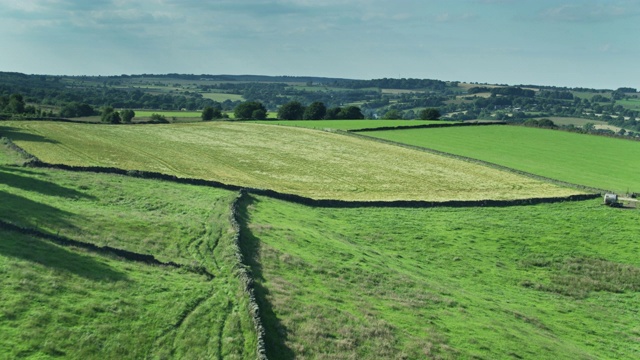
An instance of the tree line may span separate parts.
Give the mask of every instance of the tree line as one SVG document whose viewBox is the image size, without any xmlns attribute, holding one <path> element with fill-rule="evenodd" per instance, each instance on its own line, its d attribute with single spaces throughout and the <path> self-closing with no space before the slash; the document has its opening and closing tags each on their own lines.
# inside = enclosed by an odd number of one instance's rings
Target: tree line
<svg viewBox="0 0 640 360">
<path fill-rule="evenodd" d="M 307 106 L 302 105 L 299 101 L 291 101 L 279 107 L 277 117 L 282 120 L 316 120 L 329 119 L 333 120 L 348 119 L 354 120 L 361 119 L 365 119 L 360 108 L 356 106 L 338 107 L 327 108 L 323 102 L 313 102 Z"/>
</svg>

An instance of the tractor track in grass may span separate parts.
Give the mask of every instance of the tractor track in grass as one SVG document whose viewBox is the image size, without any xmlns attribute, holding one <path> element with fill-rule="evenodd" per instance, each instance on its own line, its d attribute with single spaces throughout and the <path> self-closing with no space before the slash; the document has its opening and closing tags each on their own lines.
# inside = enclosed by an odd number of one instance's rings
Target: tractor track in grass
<svg viewBox="0 0 640 360">
<path fill-rule="evenodd" d="M 220 324 L 218 342 L 217 340 L 218 358 L 219 360 L 223 360 L 223 350 L 224 330 L 227 324 L 229 318 L 233 310 L 234 306 L 231 301 L 228 301 L 225 311 L 223 313 L 223 318 Z"/>
</svg>

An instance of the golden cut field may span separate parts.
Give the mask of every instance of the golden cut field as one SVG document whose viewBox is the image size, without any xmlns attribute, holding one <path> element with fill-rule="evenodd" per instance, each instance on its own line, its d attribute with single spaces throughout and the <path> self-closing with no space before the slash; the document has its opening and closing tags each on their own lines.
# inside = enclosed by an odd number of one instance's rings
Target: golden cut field
<svg viewBox="0 0 640 360">
<path fill-rule="evenodd" d="M 0 135 L 13 139 L 15 143 L 45 162 L 81 166 L 99 166 L 151 171 L 191 178 L 200 178 L 248 187 L 269 189 L 319 199 L 334 199 L 368 201 L 415 200 L 437 201 L 490 199 L 495 200 L 569 196 L 581 191 L 561 187 L 519 175 L 455 159 L 354 137 L 308 129 L 256 124 L 223 122 L 153 125 L 135 125 L 121 126 L 44 122 L 6 122 L 0 128 Z"/>
</svg>

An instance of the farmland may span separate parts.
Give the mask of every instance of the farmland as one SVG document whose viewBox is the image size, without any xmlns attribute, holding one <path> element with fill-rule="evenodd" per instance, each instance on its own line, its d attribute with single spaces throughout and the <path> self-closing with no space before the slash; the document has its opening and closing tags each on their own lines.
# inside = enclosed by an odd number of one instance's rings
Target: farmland
<svg viewBox="0 0 640 360">
<path fill-rule="evenodd" d="M 636 240 L 640 227 L 640 212 L 618 210 L 601 206 L 599 200 L 509 208 L 413 209 L 327 209 L 302 206 L 262 197 L 250 197 L 243 203 L 245 220 L 243 242 L 248 249 L 261 298 L 270 358 L 341 359 L 417 358 L 464 359 L 526 358 L 589 359 L 600 358 L 633 359 L 640 355 L 637 313 L 640 309 L 640 262 L 636 255 L 640 249 Z"/>
<path fill-rule="evenodd" d="M 210 99 L 215 101 L 222 102 L 226 100 L 235 101 L 241 101 L 245 99 L 240 95 L 236 94 L 220 93 L 215 93 L 211 92 L 213 93 L 206 93 L 202 94 L 204 98 Z"/>
<path fill-rule="evenodd" d="M 608 124 L 604 121 L 592 120 L 588 119 L 571 117 L 546 117 L 553 121 L 555 125 L 561 126 L 566 125 L 573 125 L 577 127 L 583 127 L 586 123 L 591 123 L 595 125 L 606 125 Z M 543 118 L 538 118 L 541 119 Z"/>
<path fill-rule="evenodd" d="M 616 103 L 621 105 L 626 108 L 634 110 L 639 110 L 640 108 L 640 99 L 636 98 L 624 100 L 617 100 L 617 102 Z"/>
<path fill-rule="evenodd" d="M 147 118 L 152 116 L 153 114 L 157 114 L 162 115 L 168 118 L 176 117 L 177 118 L 200 118 L 202 113 L 197 111 L 162 111 L 160 110 L 156 111 L 136 110 L 135 112 L 137 117 Z"/>
<path fill-rule="evenodd" d="M 0 228 L 0 271 L 3 290 L 0 305 L 0 354 L 15 357 L 123 358 L 205 358 L 254 359 L 259 340 L 249 312 L 250 302 L 237 274 L 246 267 L 253 278 L 269 359 L 477 358 L 633 359 L 639 356 L 637 315 L 640 301 L 640 248 L 635 238 L 640 229 L 640 211 L 603 207 L 600 200 L 508 207 L 374 207 L 336 208 L 312 207 L 248 193 L 239 201 L 240 242 L 245 262 L 236 258 L 229 209 L 237 193 L 217 188 L 122 176 L 13 166 L 27 160 L 0 143 L 0 220 L 44 234 L 27 234 Z M 0 123 L 0 133 L 45 162 L 145 170 L 257 188 L 266 188 L 319 199 L 436 201 L 567 196 L 578 191 L 482 165 L 356 136 L 281 125 L 244 122 L 202 122 L 182 124 L 112 126 L 89 124 L 7 121 Z M 396 134 L 433 143 L 430 132 L 474 130 L 466 137 L 451 140 L 451 151 L 470 149 L 480 158 L 491 149 L 510 152 L 510 138 L 520 136 L 519 164 L 532 164 L 544 160 L 549 168 L 565 167 L 564 174 L 584 170 L 561 163 L 596 157 L 604 146 L 613 159 L 635 154 L 635 142 L 527 128 L 486 126 L 463 128 L 399 130 L 367 134 Z M 153 265 L 81 246 L 61 246 L 44 235 L 151 256 L 166 265 Z M 534 141 L 552 149 L 590 155 L 551 159 L 551 155 L 533 147 Z M 634 178 L 631 169 L 612 177 L 616 181 Z M 529 171 L 567 181 L 541 167 Z M 603 179 L 587 173 L 595 186 L 604 187 Z M 555 139 L 556 133 L 581 137 Z M 475 145 L 474 137 L 487 142 Z"/>
<path fill-rule="evenodd" d="M 46 358 L 51 357 L 119 359 L 123 358 L 220 357 L 239 359 L 254 359 L 257 340 L 239 279 L 235 275 L 236 263 L 228 219 L 230 205 L 234 194 L 220 190 L 114 176 L 7 166 L 20 161 L 19 156 L 0 145 L 0 170 L 0 264 L 2 292 L 0 296 L 0 353 L 3 358 Z M 162 262 L 178 264 L 165 266 L 139 261 L 108 251 L 97 251 L 94 245 L 124 251 L 137 256 L 152 256 Z M 61 246 L 51 238 L 73 242 L 73 246 Z M 20 233 L 6 224 L 37 233 Z"/>
<path fill-rule="evenodd" d="M 380 132 L 370 132 L 366 135 L 469 157 L 478 159 L 547 177 L 572 183 L 621 192 L 640 192 L 640 168 L 632 165 L 640 156 L 640 142 L 541 129 L 507 126 L 486 126 L 477 128 L 455 128 L 404 130 Z"/>
<path fill-rule="evenodd" d="M 451 158 L 354 137 L 306 129 L 258 124 L 221 122 L 147 126 L 115 126 L 55 123 L 9 122 L 0 130 L 26 150 L 48 163 L 61 163 L 70 165 L 115 167 L 131 170 L 146 170 L 185 177 L 208 179 L 246 187 L 263 188 L 315 198 L 370 201 L 375 200 L 424 200 L 433 201 L 494 199 L 499 200 L 566 196 L 580 192 L 518 175 Z"/>
<path fill-rule="evenodd" d="M 274 120 L 270 121 L 252 121 L 253 123 L 266 124 L 271 124 L 289 126 L 310 128 L 317 129 L 328 129 L 351 130 L 369 128 L 392 127 L 412 126 L 434 124 L 442 124 L 442 121 L 416 120 L 319 120 L 315 121 L 305 120 L 295 120 L 289 121 Z"/>
</svg>

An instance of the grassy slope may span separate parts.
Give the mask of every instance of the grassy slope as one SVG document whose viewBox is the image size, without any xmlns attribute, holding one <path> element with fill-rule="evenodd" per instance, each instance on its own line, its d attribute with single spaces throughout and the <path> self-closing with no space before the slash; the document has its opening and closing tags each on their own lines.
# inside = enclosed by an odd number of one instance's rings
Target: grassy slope
<svg viewBox="0 0 640 360">
<path fill-rule="evenodd" d="M 626 100 L 616 100 L 616 105 L 621 105 L 626 108 L 634 110 L 636 110 L 640 109 L 640 99 L 636 98 L 632 99 Z"/>
<path fill-rule="evenodd" d="M 260 197 L 245 204 L 247 208 L 243 240 L 247 249 L 259 249 L 250 253 L 259 295 L 267 300 L 262 305 L 268 335 L 268 348 L 272 359 L 338 359 L 424 358 L 631 359 L 640 357 L 640 328 L 637 321 L 640 299 L 640 262 L 636 255 L 640 249 L 636 239 L 640 229 L 640 211 L 605 208 L 598 201 L 505 208 L 433 209 L 315 209 Z"/>
<path fill-rule="evenodd" d="M 65 354 L 67 358 L 99 358 L 192 356 L 201 357 L 255 358 L 256 339 L 241 286 L 234 274 L 235 263 L 227 212 L 234 194 L 218 190 L 113 176 L 29 169 L 0 165 L 0 219 L 25 227 L 33 228 L 74 239 L 153 255 L 162 260 L 206 267 L 216 277 L 211 280 L 179 270 L 151 266 L 55 245 L 45 240 L 3 231 L 0 237 L 0 283 L 3 289 L 0 299 L 0 334 L 0 355 L 9 357 Z M 15 162 L 19 158 L 2 146 L 0 150 L 0 163 Z"/>
<path fill-rule="evenodd" d="M 114 126 L 37 122 L 9 122 L 0 131 L 45 162 L 75 165 L 95 165 L 154 171 L 182 176 L 210 179 L 248 187 L 265 188 L 317 198 L 356 200 L 430 200 L 434 201 L 521 198 L 563 196 L 577 192 L 520 176 L 462 161 L 358 138 L 306 129 L 243 123 L 204 123 L 145 126 Z"/>
<path fill-rule="evenodd" d="M 209 236 L 224 226 L 225 218 L 217 219 L 214 225 L 212 217 L 225 212 L 233 193 L 222 190 L 196 187 L 117 176 L 99 176 L 88 174 L 9 167 L 0 165 L 0 197 L 4 206 L 0 210 L 0 218 L 21 226 L 38 228 L 44 231 L 102 246 L 106 245 L 140 253 L 151 254 L 166 262 L 170 260 L 185 264 L 209 261 L 208 257 L 199 249 Z"/>
<path fill-rule="evenodd" d="M 632 165 L 640 156 L 640 142 L 636 142 L 597 136 L 514 126 L 491 126 L 483 127 L 407 130 L 379 132 L 371 132 L 366 135 L 434 149 L 483 160 L 540 175 L 572 183 L 608 189 L 620 192 L 631 191 L 640 192 L 640 167 Z"/>
<path fill-rule="evenodd" d="M 581 118 L 569 117 L 542 117 L 538 119 L 546 118 L 552 120 L 555 124 L 559 126 L 564 125 L 573 125 L 577 127 L 581 127 L 588 123 L 591 123 L 597 125 L 607 125 L 606 121 L 601 121 Z"/>
<path fill-rule="evenodd" d="M 0 268 L 2 292 L 0 296 L 0 355 L 4 358 L 43 358 L 61 356 L 68 358 L 142 358 L 152 355 L 168 354 L 175 345 L 170 343 L 174 338 L 180 348 L 179 320 L 195 300 L 210 298 L 208 306 L 211 315 L 225 308 L 217 295 L 214 301 L 211 284 L 203 277 L 185 273 L 176 270 L 149 266 L 60 247 L 36 238 L 0 230 Z M 211 332 L 210 337 L 221 337 L 215 329 L 201 329 Z M 209 316 L 209 321 L 213 321 L 217 316 Z M 187 340 L 201 340 L 197 337 Z"/>
<path fill-rule="evenodd" d="M 349 130 L 369 128 L 374 128 L 400 126 L 411 126 L 431 124 L 442 124 L 442 121 L 405 120 L 320 120 L 316 121 L 304 120 L 294 120 L 292 121 L 276 120 L 270 121 L 252 121 L 253 123 L 282 125 L 300 127 L 319 129 L 332 129 Z"/>
</svg>

